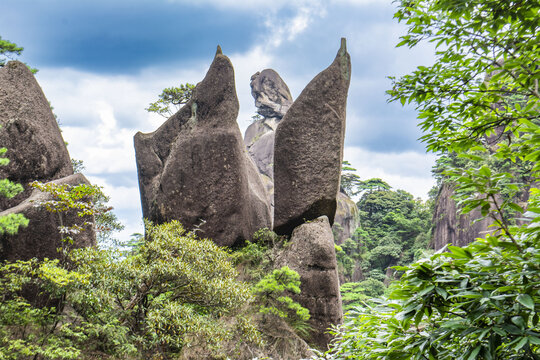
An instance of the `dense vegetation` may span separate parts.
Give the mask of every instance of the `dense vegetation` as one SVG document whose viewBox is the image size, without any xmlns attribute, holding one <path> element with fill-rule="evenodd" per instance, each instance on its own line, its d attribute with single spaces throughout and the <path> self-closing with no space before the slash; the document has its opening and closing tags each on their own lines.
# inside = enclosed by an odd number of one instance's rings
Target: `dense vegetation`
<svg viewBox="0 0 540 360">
<path fill-rule="evenodd" d="M 451 181 L 463 212 L 479 209 L 493 220 L 495 232 L 463 248 L 449 247 L 449 252 L 435 253 L 417 261 L 429 239 L 431 207 L 401 190 L 394 191 L 380 179 L 361 183 L 352 175 L 342 188 L 351 195 L 358 195 L 361 226 L 338 250 L 339 262 L 347 283 L 343 285 L 344 299 L 352 308 L 343 326 L 334 330 L 337 337 L 331 349 L 320 358 L 333 359 L 540 359 L 540 191 L 534 188 L 540 166 L 540 95 L 538 91 L 539 67 L 540 2 L 536 1 L 462 0 L 398 0 L 396 18 L 410 26 L 400 45 L 414 46 L 425 40 L 437 43 L 436 64 L 419 68 L 413 73 L 395 81 L 389 93 L 393 101 L 416 104 L 427 148 L 442 155 L 437 168 L 441 181 Z M 140 245 L 127 252 L 92 249 L 65 251 L 58 259 L 0 264 L 0 359 L 50 358 L 55 359 L 93 357 L 169 358 L 189 353 L 196 357 L 239 357 L 242 352 L 236 339 L 241 338 L 255 348 L 264 349 L 268 326 L 276 327 L 281 320 L 298 333 L 305 331 L 306 310 L 287 297 L 285 291 L 298 292 L 298 276 L 288 268 L 273 269 L 273 260 L 286 241 L 268 232 L 258 235 L 260 239 L 232 255 L 174 223 L 155 226 L 147 223 L 146 235 Z M 0 183 L 1 194 L 8 196 L 19 190 L 14 184 Z M 23 295 L 37 291 L 42 295 L 33 302 Z M 386 291 L 384 282 L 400 276 Z M 17 231 L 2 222 L 1 231 Z M 74 209 L 85 199 L 71 199 Z M 387 297 L 377 300 L 372 298 L 386 292 Z"/>
<path fill-rule="evenodd" d="M 449 247 L 450 252 L 435 254 L 410 265 L 397 267 L 404 275 L 392 285 L 386 298 L 371 306 L 358 307 L 336 333 L 338 337 L 325 359 L 540 359 L 540 329 L 538 311 L 540 304 L 540 193 L 533 185 L 537 182 L 540 156 L 540 97 L 537 84 L 540 77 L 538 36 L 540 25 L 540 5 L 539 1 L 445 0 L 398 0 L 397 20 L 406 22 L 409 28 L 400 45 L 414 46 L 427 39 L 438 46 L 435 65 L 420 67 L 412 74 L 396 79 L 389 93 L 393 101 L 416 103 L 427 148 L 444 156 L 439 163 L 444 179 L 453 183 L 456 196 L 463 212 L 479 209 L 493 220 L 494 233 L 463 248 Z"/>
<path fill-rule="evenodd" d="M 430 237 L 432 210 L 429 205 L 418 199 L 414 199 L 412 195 L 402 190 L 393 190 L 383 181 L 379 179 L 372 179 L 364 183 L 379 184 L 361 192 L 361 197 L 357 203 L 360 226 L 351 237 L 338 247 L 337 255 L 340 273 L 345 282 L 342 286 L 343 303 L 346 310 L 369 298 L 382 295 L 386 287 L 396 276 L 392 270 L 392 266 L 409 264 L 420 256 L 427 248 Z"/>
</svg>

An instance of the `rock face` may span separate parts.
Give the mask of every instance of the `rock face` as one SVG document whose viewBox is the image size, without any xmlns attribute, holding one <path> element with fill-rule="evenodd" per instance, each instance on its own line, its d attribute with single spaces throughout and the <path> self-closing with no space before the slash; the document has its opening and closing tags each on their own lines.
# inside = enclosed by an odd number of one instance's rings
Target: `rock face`
<svg viewBox="0 0 540 360">
<path fill-rule="evenodd" d="M 63 214 L 60 222 L 60 214 L 48 212 L 40 203 L 54 199 L 51 195 L 34 189 L 30 196 L 18 205 L 0 213 L 0 216 L 18 213 L 23 214 L 29 221 L 29 226 L 20 229 L 16 235 L 9 235 L 5 234 L 0 236 L 0 260 L 14 261 L 19 260 L 28 260 L 35 257 L 41 259 L 46 258 L 59 258 L 58 248 L 69 246 L 78 248 L 96 245 L 95 234 L 92 228 L 85 227 L 85 230 L 73 236 L 73 246 L 62 242 L 62 237 L 58 229 L 60 225 L 82 225 L 84 221 L 94 222 L 92 218 L 82 218 L 77 215 L 75 209 Z M 75 174 L 51 182 L 58 184 L 66 184 L 72 186 L 80 184 L 91 184 L 82 174 Z"/>
<path fill-rule="evenodd" d="M 486 233 L 490 231 L 489 226 L 493 222 L 488 218 L 475 222 L 475 220 L 482 218 L 480 210 L 476 209 L 467 214 L 459 215 L 457 209 L 456 202 L 452 199 L 453 191 L 451 184 L 444 182 L 438 195 L 433 217 L 433 234 L 430 246 L 436 250 L 443 248 L 447 244 L 455 246 L 464 246 L 472 242 L 479 237 L 484 237 Z"/>
<path fill-rule="evenodd" d="M 159 224 L 175 219 L 180 221 L 189 229 L 200 225 L 202 236 L 210 238 L 219 245 L 234 246 L 250 238 L 255 231 L 271 225 L 270 210 L 265 189 L 254 165 L 247 155 L 236 120 L 239 108 L 235 87 L 233 66 L 218 46 L 215 58 L 203 81 L 196 86 L 191 100 L 154 132 L 149 134 L 137 133 L 134 138 L 141 199 L 144 217 Z"/>
<path fill-rule="evenodd" d="M 257 112 L 266 119 L 273 118 L 282 119 L 292 104 L 293 100 L 288 87 L 275 70 L 271 69 L 266 69 L 261 72 L 258 72 L 251 77 L 251 89 L 252 95 L 255 99 L 255 105 L 258 109 Z"/>
<path fill-rule="evenodd" d="M 244 141 L 251 157 L 254 161 L 260 173 L 265 175 L 273 180 L 274 132 L 277 126 L 290 107 L 293 101 L 288 87 L 278 73 L 272 69 L 266 69 L 261 72 L 258 72 L 251 77 L 251 88 L 258 114 L 264 118 L 254 121 L 248 128 L 245 134 Z"/>
<path fill-rule="evenodd" d="M 347 196 L 347 195 L 340 191 L 337 197 L 337 207 L 333 224 L 332 229 L 335 235 L 335 242 L 339 245 L 352 236 L 355 230 L 360 226 L 359 213 L 358 209 L 354 201 Z"/>
<path fill-rule="evenodd" d="M 0 142 L 0 146 L 9 149 L 5 156 L 10 159 L 9 166 L 0 166 L 0 179 L 6 178 L 20 184 L 25 188 L 24 192 L 11 199 L 0 198 L 0 210 L 4 210 L 16 205 L 29 196 L 32 190 L 26 185 L 32 181 L 37 180 L 45 182 L 73 174 L 71 162 L 69 155 L 58 126 L 49 104 L 36 80 L 26 65 L 18 61 L 11 61 L 4 67 L 0 68 Z"/>
<path fill-rule="evenodd" d="M 309 322 L 313 329 L 310 340 L 318 349 L 326 349 L 331 339 L 327 331 L 332 325 L 340 324 L 343 320 L 341 298 L 333 236 L 327 216 L 323 216 L 300 226 L 293 231 L 289 247 L 278 258 L 277 262 L 280 267 L 286 265 L 298 272 L 301 278 L 301 294 L 293 295 L 293 299 L 309 310 L 311 315 Z"/>
<path fill-rule="evenodd" d="M 350 80 L 350 57 L 346 50 L 345 39 L 342 39 L 342 44 L 334 61 L 330 66 L 315 77 L 306 87 L 290 108 L 276 130 L 274 160 L 274 184 L 275 188 L 274 231 L 280 234 L 290 234 L 295 227 L 307 220 L 311 220 L 323 215 L 327 216 L 332 225 L 337 205 L 336 199 L 339 188 L 345 128 L 347 94 Z"/>
</svg>

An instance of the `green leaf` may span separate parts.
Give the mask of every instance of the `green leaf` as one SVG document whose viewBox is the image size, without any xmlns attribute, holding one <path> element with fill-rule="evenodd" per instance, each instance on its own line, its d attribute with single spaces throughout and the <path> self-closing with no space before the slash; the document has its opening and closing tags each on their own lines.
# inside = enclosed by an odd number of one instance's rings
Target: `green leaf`
<svg viewBox="0 0 540 360">
<path fill-rule="evenodd" d="M 516 300 L 521 304 L 527 308 L 534 311 L 535 307 L 534 301 L 533 300 L 531 296 L 527 294 L 519 294 Z"/>
</svg>

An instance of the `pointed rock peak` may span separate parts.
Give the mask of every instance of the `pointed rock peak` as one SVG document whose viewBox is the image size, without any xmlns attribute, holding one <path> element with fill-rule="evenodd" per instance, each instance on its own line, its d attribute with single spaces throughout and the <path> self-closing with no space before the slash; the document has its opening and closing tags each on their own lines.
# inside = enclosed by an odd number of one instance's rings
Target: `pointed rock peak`
<svg viewBox="0 0 540 360">
<path fill-rule="evenodd" d="M 217 47 L 217 48 L 215 56 L 219 55 L 223 55 L 222 49 L 221 48 L 219 44 Z"/>
<path fill-rule="evenodd" d="M 335 62 L 337 61 L 341 70 L 341 74 L 344 81 L 350 81 L 350 56 L 347 52 L 346 45 L 346 38 L 342 37 L 344 38 L 341 38 L 341 44 L 336 57 Z"/>
<path fill-rule="evenodd" d="M 344 37 L 341 38 L 341 43 L 340 48 L 338 52 L 338 55 L 341 56 L 345 55 L 347 53 L 346 44 L 346 38 Z"/>
</svg>

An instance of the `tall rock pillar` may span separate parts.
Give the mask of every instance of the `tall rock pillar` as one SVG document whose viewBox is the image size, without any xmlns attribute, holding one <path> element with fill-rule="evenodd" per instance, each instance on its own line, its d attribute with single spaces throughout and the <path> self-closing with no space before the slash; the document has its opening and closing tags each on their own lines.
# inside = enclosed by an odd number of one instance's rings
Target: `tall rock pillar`
<svg viewBox="0 0 540 360">
<path fill-rule="evenodd" d="M 280 234 L 291 234 L 293 229 L 307 220 L 311 220 L 324 215 L 333 223 L 336 210 L 336 199 L 339 188 L 345 129 L 347 95 L 350 81 L 351 70 L 350 57 L 346 50 L 346 43 L 344 37 L 337 55 L 332 64 L 313 79 L 294 102 L 278 126 L 275 135 L 274 168 L 274 184 L 275 188 L 274 203 L 274 230 Z"/>
</svg>

